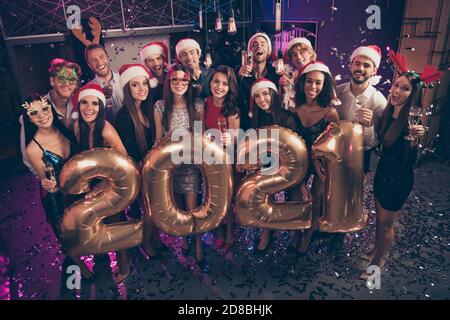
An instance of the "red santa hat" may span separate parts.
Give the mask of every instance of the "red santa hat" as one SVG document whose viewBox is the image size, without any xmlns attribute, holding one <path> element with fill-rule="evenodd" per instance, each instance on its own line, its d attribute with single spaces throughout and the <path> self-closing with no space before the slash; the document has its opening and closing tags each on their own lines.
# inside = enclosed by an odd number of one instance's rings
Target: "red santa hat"
<svg viewBox="0 0 450 320">
<path fill-rule="evenodd" d="M 303 44 L 307 46 L 312 49 L 312 45 L 310 41 L 307 39 L 303 37 L 292 38 L 288 43 L 287 46 L 283 59 L 286 64 L 289 60 L 289 52 L 294 46 L 299 44 Z"/>
<path fill-rule="evenodd" d="M 364 56 L 372 60 L 377 68 L 379 68 L 380 63 L 382 55 L 381 50 L 381 48 L 375 45 L 371 45 L 367 46 L 361 46 L 355 49 L 352 54 L 350 58 L 350 62 L 352 62 L 355 57 L 358 56 Z"/>
<path fill-rule="evenodd" d="M 153 55 L 161 55 L 164 59 L 165 62 L 168 63 L 168 49 L 167 45 L 163 42 L 155 41 L 157 42 L 152 42 L 144 46 L 139 53 L 142 63 L 145 64 L 145 59 Z"/>
<path fill-rule="evenodd" d="M 263 37 L 266 41 L 268 44 L 268 56 L 271 56 L 272 54 L 272 45 L 271 41 L 269 37 L 266 33 L 259 32 L 255 34 L 249 39 L 247 48 L 248 52 L 250 52 L 252 48 L 252 43 L 255 39 L 257 37 Z"/>
<path fill-rule="evenodd" d="M 177 44 L 175 48 L 177 60 L 180 56 L 182 52 L 183 51 L 188 48 L 195 48 L 198 52 L 199 56 L 201 56 L 201 49 L 199 43 L 193 39 L 189 38 L 184 38 L 186 39 L 181 39 Z"/>
<path fill-rule="evenodd" d="M 251 89 L 250 104 L 249 109 L 249 117 L 252 118 L 253 114 L 252 112 L 253 108 L 253 98 L 254 94 L 263 89 L 270 88 L 268 89 L 273 89 L 278 94 L 278 90 L 275 84 L 271 81 L 265 78 L 260 78 L 253 83 Z"/>
<path fill-rule="evenodd" d="M 72 119 L 77 119 L 79 116 L 78 109 L 78 105 L 81 100 L 82 99 L 87 96 L 93 96 L 97 97 L 100 101 L 102 101 L 104 106 L 106 106 L 106 100 L 103 89 L 102 88 L 99 84 L 95 83 L 87 83 L 87 84 L 80 88 L 75 94 L 72 100 L 73 107 L 73 111 L 71 115 Z"/>
<path fill-rule="evenodd" d="M 149 81 L 149 85 L 151 88 L 155 88 L 158 84 L 158 83 L 157 79 L 155 79 L 148 69 L 148 68 L 140 64 L 127 64 L 123 65 L 119 68 L 120 82 L 122 88 L 124 88 L 127 83 L 133 78 L 138 76 L 142 76 L 146 77 Z"/>
</svg>

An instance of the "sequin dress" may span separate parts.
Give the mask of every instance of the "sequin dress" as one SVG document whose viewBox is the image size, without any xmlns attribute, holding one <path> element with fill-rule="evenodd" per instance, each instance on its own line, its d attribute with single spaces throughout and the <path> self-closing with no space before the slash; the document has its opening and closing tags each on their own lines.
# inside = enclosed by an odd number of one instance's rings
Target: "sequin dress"
<svg viewBox="0 0 450 320">
<path fill-rule="evenodd" d="M 175 171 L 173 179 L 174 192 L 179 194 L 194 193 L 198 193 L 200 186 L 200 180 L 201 172 L 195 165 L 185 164 L 177 167 Z M 164 130 L 164 136 L 168 136 L 172 132 L 177 129 L 190 129 L 189 116 L 187 108 L 174 108 L 171 115 L 170 129 L 168 132 Z M 164 100 L 158 100 L 154 106 L 155 110 L 162 116 L 165 111 L 165 105 Z M 195 104 L 196 111 L 200 113 L 203 108 L 203 103 L 200 99 L 196 99 Z"/>
</svg>

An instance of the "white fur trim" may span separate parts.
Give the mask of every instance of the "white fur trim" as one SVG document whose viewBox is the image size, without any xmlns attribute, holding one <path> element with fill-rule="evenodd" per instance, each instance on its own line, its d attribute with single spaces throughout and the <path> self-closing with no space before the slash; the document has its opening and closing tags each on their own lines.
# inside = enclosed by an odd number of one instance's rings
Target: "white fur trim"
<svg viewBox="0 0 450 320">
<path fill-rule="evenodd" d="M 259 81 L 261 82 L 257 82 L 252 86 L 251 91 L 251 96 L 253 97 L 256 92 L 262 89 L 269 88 L 273 89 L 274 91 L 278 93 L 278 90 L 276 86 L 273 82 L 269 81 Z"/>
<path fill-rule="evenodd" d="M 364 47 L 359 47 L 353 51 L 353 52 L 350 59 L 351 62 L 357 56 L 364 56 L 372 60 L 377 68 L 378 68 L 380 64 L 381 58 L 380 54 L 376 51 L 369 47 L 366 47 L 362 46 Z"/>
<path fill-rule="evenodd" d="M 329 69 L 325 64 L 321 63 L 313 63 L 309 64 L 303 69 L 301 74 L 308 73 L 314 71 L 321 71 L 326 73 L 330 75 L 331 77 L 331 73 Z"/>
<path fill-rule="evenodd" d="M 158 80 L 155 78 L 150 78 L 149 80 L 149 84 L 150 88 L 155 88 L 158 84 Z"/>
<path fill-rule="evenodd" d="M 270 39 L 268 35 L 264 33 L 260 32 L 255 34 L 249 39 L 247 48 L 248 52 L 251 52 L 252 48 L 251 49 L 251 45 L 253 41 L 256 37 L 262 37 L 267 41 L 268 45 L 268 56 L 271 56 L 272 52 L 272 44 Z"/>
<path fill-rule="evenodd" d="M 297 37 L 299 38 L 294 38 L 288 42 L 287 47 L 287 51 L 289 51 L 294 45 L 299 44 L 303 44 L 311 48 L 312 48 L 312 46 L 311 42 L 307 39 L 302 37 Z"/>
<path fill-rule="evenodd" d="M 103 103 L 105 107 L 106 105 L 106 99 L 103 93 L 99 92 L 98 90 L 92 89 L 85 89 L 81 91 L 80 92 L 78 96 L 78 102 L 83 98 L 90 95 L 99 98 Z"/>
<path fill-rule="evenodd" d="M 127 69 L 121 74 L 120 75 L 120 83 L 122 88 L 124 88 L 127 83 L 133 78 L 139 76 L 143 76 L 149 79 L 149 75 L 148 74 L 143 68 L 144 67 L 136 66 L 132 66 Z"/>
<path fill-rule="evenodd" d="M 180 55 L 182 51 L 188 48 L 194 48 L 198 50 L 199 56 L 201 56 L 201 50 L 200 46 L 197 41 L 196 41 L 193 39 L 181 39 L 177 44 L 175 49 L 177 58 L 179 58 Z"/>
<path fill-rule="evenodd" d="M 154 45 L 147 46 L 143 48 L 140 52 L 140 56 L 142 63 L 146 64 L 145 63 L 145 59 L 153 55 L 158 55 L 165 56 L 165 53 L 163 48 L 159 45 L 153 44 Z"/>
<path fill-rule="evenodd" d="M 74 121 L 75 120 L 79 118 L 79 113 L 75 111 L 76 112 L 72 112 L 71 117 Z"/>
</svg>

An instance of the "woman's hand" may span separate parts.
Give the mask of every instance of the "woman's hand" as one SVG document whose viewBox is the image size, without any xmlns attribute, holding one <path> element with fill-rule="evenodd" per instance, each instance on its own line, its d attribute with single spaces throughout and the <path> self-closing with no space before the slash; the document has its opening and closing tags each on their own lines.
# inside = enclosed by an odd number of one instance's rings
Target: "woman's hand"
<svg viewBox="0 0 450 320">
<path fill-rule="evenodd" d="M 46 178 L 42 178 L 44 179 L 41 179 L 41 184 L 42 188 L 49 192 L 53 192 L 56 191 L 56 186 L 57 184 L 55 179 L 53 178 L 50 180 Z"/>
<path fill-rule="evenodd" d="M 408 127 L 409 131 L 409 135 L 416 139 L 418 139 L 423 136 L 425 132 L 425 128 L 421 125 L 412 125 Z"/>
</svg>

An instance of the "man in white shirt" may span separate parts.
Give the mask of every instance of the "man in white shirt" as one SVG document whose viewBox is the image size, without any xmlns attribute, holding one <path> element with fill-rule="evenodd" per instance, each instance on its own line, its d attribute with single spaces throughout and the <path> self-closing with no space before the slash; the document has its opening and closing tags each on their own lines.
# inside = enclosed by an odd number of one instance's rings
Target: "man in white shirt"
<svg viewBox="0 0 450 320">
<path fill-rule="evenodd" d="M 105 113 L 105 119 L 113 125 L 115 122 L 115 117 L 118 111 L 123 106 L 123 90 L 119 80 L 119 74 L 111 70 L 110 66 L 109 57 L 104 47 L 99 44 L 92 44 L 87 46 L 84 53 L 85 59 L 89 67 L 96 75 L 94 79 L 89 82 L 99 84 L 103 88 L 106 100 Z"/>
<path fill-rule="evenodd" d="M 369 170 L 371 153 L 378 143 L 375 129 L 387 103 L 386 98 L 374 87 L 377 71 L 379 67 L 381 59 L 381 49 L 377 46 L 373 45 L 357 47 L 352 54 L 350 60 L 351 81 L 337 86 L 336 91 L 338 99 L 343 103 L 337 109 L 340 119 L 360 122 L 364 127 L 364 171 L 366 174 Z M 343 245 L 345 237 L 345 233 L 336 233 L 332 240 L 331 247 L 332 251 L 337 251 L 341 249 Z"/>
</svg>

